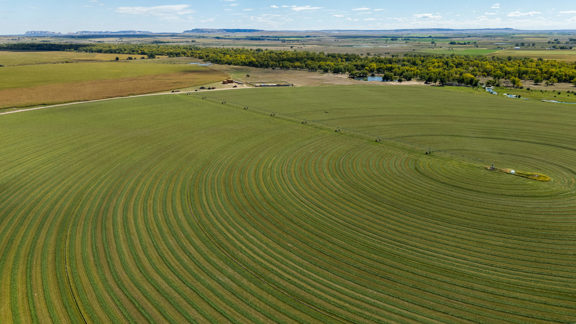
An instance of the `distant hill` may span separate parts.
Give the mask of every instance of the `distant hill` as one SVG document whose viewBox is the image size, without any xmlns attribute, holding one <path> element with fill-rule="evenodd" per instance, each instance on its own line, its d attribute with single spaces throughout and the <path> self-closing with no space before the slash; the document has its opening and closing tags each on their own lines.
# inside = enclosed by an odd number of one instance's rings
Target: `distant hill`
<svg viewBox="0 0 576 324">
<path fill-rule="evenodd" d="M 221 29 L 199 28 L 187 30 L 182 33 L 199 34 L 211 34 L 234 33 L 279 33 L 277 32 L 286 33 L 302 34 L 313 33 L 342 34 L 381 34 L 385 33 L 388 34 L 425 33 L 431 34 L 450 33 L 468 33 L 472 34 L 481 33 L 510 33 L 519 32 L 521 31 L 511 28 L 496 28 L 474 29 L 460 29 L 438 28 L 406 29 L 376 30 L 294 30 L 290 31 L 278 30 L 243 29 Z"/>
<path fill-rule="evenodd" d="M 484 34 L 529 34 L 548 33 L 569 34 L 576 33 L 576 30 L 522 30 L 510 28 L 495 28 L 461 29 L 437 28 L 406 29 L 370 30 L 348 30 L 344 29 L 340 30 L 267 30 L 255 29 L 195 28 L 183 32 L 163 33 L 133 30 L 119 31 L 81 31 L 70 33 L 62 33 L 47 31 L 28 31 L 22 36 L 35 37 L 52 37 L 75 38 L 90 38 L 96 36 L 100 38 L 123 37 L 142 38 L 160 36 L 174 36 L 190 34 L 192 36 L 195 34 L 230 34 L 239 33 L 248 34 L 252 33 L 257 34 L 261 37 L 264 35 L 330 35 L 338 37 L 337 35 L 346 36 L 368 36 L 373 37 L 391 35 L 421 35 L 425 35 L 429 37 L 433 35 L 467 34 L 471 35 Z"/>
<path fill-rule="evenodd" d="M 422 28 L 420 29 L 402 29 L 380 30 L 324 30 L 327 32 L 356 32 L 360 31 L 367 32 L 390 32 L 388 31 L 397 32 L 471 32 L 478 31 L 482 32 L 489 31 L 519 31 L 512 28 L 493 28 L 471 29 L 461 29 L 439 28 Z"/>
<path fill-rule="evenodd" d="M 127 31 L 79 31 L 71 34 L 82 35 L 109 35 L 113 34 L 132 35 L 153 34 L 155 33 L 148 31 L 141 31 L 129 30 Z"/>
<path fill-rule="evenodd" d="M 328 34 L 362 35 L 371 34 L 375 34 L 379 35 L 384 34 L 427 34 L 431 35 L 440 34 L 508 34 L 523 32 L 532 33 L 537 31 L 523 31 L 511 28 L 496 28 L 474 29 L 460 29 L 438 28 L 423 28 L 421 29 L 401 29 L 379 30 L 328 30 L 314 31 L 316 32 L 320 32 Z"/>
<path fill-rule="evenodd" d="M 26 36 L 32 36 L 30 37 L 37 36 L 35 37 L 42 36 L 58 36 L 62 34 L 54 32 L 48 31 L 28 31 L 23 35 Z"/>
<path fill-rule="evenodd" d="M 210 33 L 245 33 L 260 32 L 264 32 L 264 30 L 254 29 L 215 29 L 201 28 L 197 28 L 195 29 L 187 30 L 182 33 L 205 33 L 203 34 Z"/>
<path fill-rule="evenodd" d="M 129 30 L 127 31 L 81 31 L 70 33 L 63 33 L 47 31 L 27 31 L 23 36 L 38 37 L 76 37 L 99 36 L 130 36 L 153 35 L 163 35 L 160 33 L 156 33 L 148 31 L 139 31 Z"/>
</svg>

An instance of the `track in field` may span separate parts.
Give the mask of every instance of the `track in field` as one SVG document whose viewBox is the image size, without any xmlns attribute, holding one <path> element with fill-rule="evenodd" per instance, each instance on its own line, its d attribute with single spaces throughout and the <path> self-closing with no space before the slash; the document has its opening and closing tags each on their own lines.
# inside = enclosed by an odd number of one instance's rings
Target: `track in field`
<svg viewBox="0 0 576 324">
<path fill-rule="evenodd" d="M 417 95 L 446 96 L 444 90 L 356 87 L 267 90 L 207 94 L 207 101 L 191 95 L 125 99 L 0 117 L 0 291 L 0 322 L 8 322 L 284 322 L 568 322 L 576 320 L 576 263 L 574 171 L 576 140 L 565 130 L 573 127 L 573 112 L 563 108 L 538 115 L 544 105 L 526 105 L 524 118 L 516 118 L 520 105 L 460 94 L 430 112 L 425 109 L 427 100 L 417 100 Z M 547 184 L 483 170 L 483 162 L 493 160 L 520 169 L 545 172 L 554 179 Z M 440 152 L 426 157 L 420 149 L 430 146 Z M 401 108 L 393 97 L 411 98 Z M 275 118 L 253 111 L 276 112 Z M 385 141 L 376 144 L 370 137 L 382 137 Z M 223 95 L 227 104 L 214 103 Z M 339 126 L 344 133 L 332 132 Z"/>
</svg>

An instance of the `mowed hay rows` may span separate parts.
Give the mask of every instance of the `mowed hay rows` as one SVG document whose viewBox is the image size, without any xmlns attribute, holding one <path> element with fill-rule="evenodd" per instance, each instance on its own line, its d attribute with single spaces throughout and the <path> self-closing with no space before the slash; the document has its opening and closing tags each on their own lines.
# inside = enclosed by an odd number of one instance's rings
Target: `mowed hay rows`
<svg viewBox="0 0 576 324">
<path fill-rule="evenodd" d="M 462 94 L 452 99 L 442 92 L 444 108 L 435 110 L 436 117 L 426 124 L 426 99 L 415 100 L 416 95 L 437 95 L 436 89 L 340 87 L 315 89 L 247 90 L 204 94 L 210 101 L 194 96 L 170 96 L 126 99 L 8 115 L 0 117 L 0 238 L 0 322 L 278 322 L 567 322 L 576 320 L 575 205 L 572 138 L 562 132 L 571 126 L 572 111 L 559 107 L 538 119 L 541 129 L 525 133 L 531 121 L 508 119 L 495 124 L 498 131 L 517 143 L 510 151 L 504 138 L 486 135 L 499 109 L 503 116 L 512 116 L 520 106 Z M 518 169 L 548 173 L 554 180 L 545 183 L 487 171 L 481 161 L 496 157 Z M 439 151 L 427 156 L 420 149 L 432 142 Z M 404 108 L 388 101 L 399 96 L 409 98 Z M 397 127 L 389 115 L 406 126 L 413 115 L 415 127 Z M 526 105 L 527 114 L 549 106 Z M 476 101 L 490 109 L 471 111 Z M 381 136 L 385 141 L 376 144 L 369 136 Z M 343 127 L 343 133 L 333 133 L 333 127 Z M 459 99 L 469 103 L 462 112 Z M 276 112 L 275 118 L 260 112 Z M 214 103 L 224 97 L 228 104 Z M 457 139 L 443 142 L 442 137 Z"/>
</svg>

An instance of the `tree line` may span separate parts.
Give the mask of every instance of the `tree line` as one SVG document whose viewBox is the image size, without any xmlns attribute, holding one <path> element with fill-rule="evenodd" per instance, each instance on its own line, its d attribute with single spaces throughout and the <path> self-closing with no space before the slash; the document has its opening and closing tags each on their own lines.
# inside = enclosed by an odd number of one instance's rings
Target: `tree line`
<svg viewBox="0 0 576 324">
<path fill-rule="evenodd" d="M 261 68 L 292 69 L 348 74 L 352 78 L 360 78 L 372 75 L 382 75 L 384 80 L 397 81 L 421 80 L 429 83 L 466 85 L 477 86 L 482 79 L 489 85 L 499 85 L 501 80 L 507 80 L 517 87 L 521 86 L 520 80 L 531 80 L 537 83 L 553 84 L 559 82 L 576 83 L 576 63 L 529 58 L 445 55 L 409 54 L 384 57 L 352 54 L 321 53 L 302 51 L 272 50 L 237 48 L 224 48 L 172 45 L 149 44 L 145 45 L 129 44 L 73 44 L 51 43 L 18 43 L 1 45 L 0 50 L 12 50 L 75 51 L 100 53 L 128 54 L 152 57 L 158 56 L 181 57 L 191 57 L 219 64 L 246 66 Z"/>
</svg>

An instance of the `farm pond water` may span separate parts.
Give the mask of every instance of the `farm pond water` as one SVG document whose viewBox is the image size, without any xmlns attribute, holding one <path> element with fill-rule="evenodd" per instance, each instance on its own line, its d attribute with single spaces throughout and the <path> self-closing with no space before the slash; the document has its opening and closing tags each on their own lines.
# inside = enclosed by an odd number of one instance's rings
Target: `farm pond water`
<svg viewBox="0 0 576 324">
<path fill-rule="evenodd" d="M 576 104 L 576 102 L 566 102 L 554 100 L 543 100 L 541 101 L 550 103 L 567 104 L 572 104 L 572 105 Z"/>
<path fill-rule="evenodd" d="M 383 81 L 382 77 L 380 76 L 367 76 L 369 77 L 361 78 L 356 78 L 356 80 L 365 81 Z"/>
<path fill-rule="evenodd" d="M 371 81 L 384 82 L 383 77 L 381 76 L 367 76 L 369 77 L 360 78 L 356 78 L 356 80 L 365 81 Z M 385 80 L 388 82 L 399 82 L 396 80 Z"/>
</svg>

